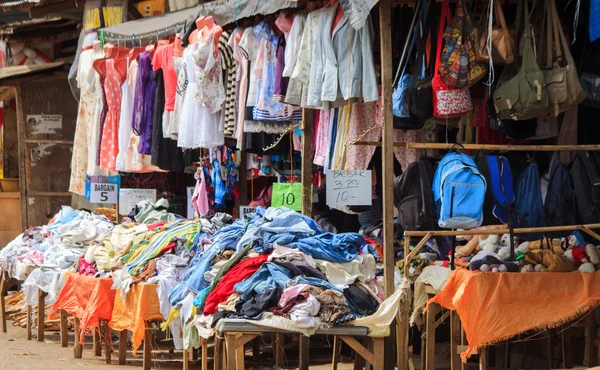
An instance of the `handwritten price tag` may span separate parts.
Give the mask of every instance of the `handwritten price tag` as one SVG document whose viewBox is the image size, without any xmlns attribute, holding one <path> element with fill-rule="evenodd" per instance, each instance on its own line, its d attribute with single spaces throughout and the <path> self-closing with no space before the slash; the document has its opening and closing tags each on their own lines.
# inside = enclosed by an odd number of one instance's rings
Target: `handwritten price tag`
<svg viewBox="0 0 600 370">
<path fill-rule="evenodd" d="M 335 170 L 326 172 L 327 179 L 326 186 L 326 203 L 330 206 L 347 206 L 372 205 L 372 177 L 370 170 L 351 171 L 341 170 Z"/>
<path fill-rule="evenodd" d="M 301 193 L 302 187 L 301 183 L 295 183 L 291 184 L 287 183 L 274 183 L 273 186 L 271 204 L 272 207 L 285 207 L 289 208 L 293 210 L 300 211 L 302 204 L 302 200 Z"/>
</svg>

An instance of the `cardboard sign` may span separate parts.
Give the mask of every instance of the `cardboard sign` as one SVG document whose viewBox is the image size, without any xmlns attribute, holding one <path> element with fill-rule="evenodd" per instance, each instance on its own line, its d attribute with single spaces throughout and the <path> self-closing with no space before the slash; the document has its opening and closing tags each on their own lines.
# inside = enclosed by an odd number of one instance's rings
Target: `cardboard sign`
<svg viewBox="0 0 600 370">
<path fill-rule="evenodd" d="M 156 189 L 120 189 L 119 197 L 120 201 L 119 206 L 119 213 L 122 215 L 127 215 L 132 212 L 140 201 L 145 200 L 150 200 L 154 202 L 156 201 L 157 194 Z"/>
<path fill-rule="evenodd" d="M 101 183 L 116 184 L 120 188 L 120 175 L 110 176 L 96 176 L 98 175 L 92 176 L 86 175 L 85 190 L 85 199 L 91 201 L 92 183 Z"/>
<path fill-rule="evenodd" d="M 273 183 L 271 206 L 274 207 L 285 207 L 289 208 L 293 210 L 300 211 L 302 204 L 302 195 L 301 197 L 302 186 L 299 182 L 291 184 L 287 183 Z"/>
<path fill-rule="evenodd" d="M 239 214 L 240 214 L 239 218 L 242 219 L 243 219 L 246 214 L 255 213 L 257 207 L 249 206 L 240 206 L 240 210 Z"/>
<path fill-rule="evenodd" d="M 195 187 L 187 187 L 186 191 L 187 197 L 187 218 L 192 220 L 195 216 L 195 212 L 192 205 L 192 200 Z"/>
<path fill-rule="evenodd" d="M 326 187 L 326 203 L 330 206 L 347 206 L 372 205 L 372 175 L 370 170 L 349 171 L 343 170 L 337 171 L 328 171 L 326 174 L 327 178 Z"/>
<path fill-rule="evenodd" d="M 92 182 L 91 185 L 90 202 L 92 203 L 113 204 L 117 203 L 119 188 L 119 184 L 116 184 L 104 182 Z"/>
</svg>

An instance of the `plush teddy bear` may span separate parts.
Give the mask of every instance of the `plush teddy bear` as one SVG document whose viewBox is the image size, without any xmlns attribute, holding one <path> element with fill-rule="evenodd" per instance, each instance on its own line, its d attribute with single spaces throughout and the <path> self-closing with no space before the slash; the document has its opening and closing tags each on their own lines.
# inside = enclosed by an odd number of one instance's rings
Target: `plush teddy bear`
<svg viewBox="0 0 600 370">
<path fill-rule="evenodd" d="M 587 244 L 584 246 L 579 246 L 571 248 L 564 252 L 564 256 L 566 257 L 577 266 L 581 266 L 585 264 L 590 264 L 594 267 L 600 263 L 600 256 L 597 247 L 591 244 Z M 586 265 L 585 269 L 589 269 L 591 267 Z"/>
<path fill-rule="evenodd" d="M 484 250 L 489 252 L 494 253 L 497 251 L 500 244 L 500 238 L 497 234 L 493 234 L 491 235 L 487 235 L 487 237 L 486 238 L 483 234 L 479 238 L 479 245 L 481 250 Z"/>
</svg>

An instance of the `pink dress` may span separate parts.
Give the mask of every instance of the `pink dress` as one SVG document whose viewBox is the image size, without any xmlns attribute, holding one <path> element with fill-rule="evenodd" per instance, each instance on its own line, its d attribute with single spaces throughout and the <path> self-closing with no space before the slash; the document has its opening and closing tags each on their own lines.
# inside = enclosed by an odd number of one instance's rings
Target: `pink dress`
<svg viewBox="0 0 600 370">
<path fill-rule="evenodd" d="M 119 75 L 115 68 L 113 59 L 106 59 L 106 74 L 105 87 L 108 111 L 102 134 L 100 158 L 100 167 L 105 170 L 110 171 L 116 171 L 116 159 L 119 151 L 118 140 L 119 125 L 121 104 L 122 95 L 121 86 Z"/>
</svg>

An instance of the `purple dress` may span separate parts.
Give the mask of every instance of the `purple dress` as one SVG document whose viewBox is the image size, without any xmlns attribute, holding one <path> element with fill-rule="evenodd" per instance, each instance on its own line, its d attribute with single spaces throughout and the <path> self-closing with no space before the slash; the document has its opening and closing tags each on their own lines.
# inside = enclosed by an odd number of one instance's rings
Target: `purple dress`
<svg viewBox="0 0 600 370">
<path fill-rule="evenodd" d="M 134 106 L 132 121 L 132 126 L 134 133 L 140 137 L 138 152 L 141 154 L 151 155 L 152 130 L 153 110 L 153 106 L 156 90 L 156 83 L 154 79 L 154 73 L 151 62 L 150 51 L 145 51 L 138 56 L 138 71 L 135 89 Z"/>
<path fill-rule="evenodd" d="M 273 101 L 279 102 L 283 102 L 286 95 L 289 78 L 282 76 L 285 65 L 285 38 L 283 34 L 279 36 L 276 52 L 276 62 L 277 60 L 275 75 L 275 79 L 273 97 Z"/>
</svg>

